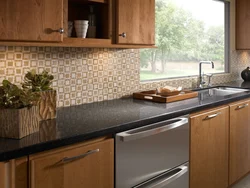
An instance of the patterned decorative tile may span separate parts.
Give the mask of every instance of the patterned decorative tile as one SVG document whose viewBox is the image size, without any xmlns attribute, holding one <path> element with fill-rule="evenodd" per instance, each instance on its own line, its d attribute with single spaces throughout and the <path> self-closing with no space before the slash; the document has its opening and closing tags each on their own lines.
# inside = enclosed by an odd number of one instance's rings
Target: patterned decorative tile
<svg viewBox="0 0 250 188">
<path fill-rule="evenodd" d="M 197 82 L 197 77 L 182 78 L 157 81 L 144 82 L 140 83 L 140 67 L 139 50 L 130 50 L 89 48 L 73 48 L 51 47 L 12 47 L 0 46 L 0 83 L 3 79 L 7 79 L 17 84 L 21 82 L 25 73 L 32 69 L 36 69 L 38 73 L 46 70 L 50 72 L 54 75 L 55 79 L 52 86 L 58 92 L 57 107 L 65 106 L 76 105 L 98 101 L 109 100 L 122 97 L 127 95 L 131 95 L 133 92 L 153 89 L 167 85 L 175 86 L 178 85 L 188 88 L 196 86 Z M 250 64 L 250 51 L 232 51 L 231 56 L 230 73 L 215 75 L 211 78 L 213 83 L 218 83 L 227 82 L 240 79 L 240 72 Z"/>
</svg>

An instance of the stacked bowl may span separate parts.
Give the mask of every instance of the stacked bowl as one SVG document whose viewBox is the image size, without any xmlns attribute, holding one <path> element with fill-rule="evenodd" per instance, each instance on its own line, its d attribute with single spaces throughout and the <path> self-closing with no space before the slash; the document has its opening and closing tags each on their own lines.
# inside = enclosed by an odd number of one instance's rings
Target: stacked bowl
<svg viewBox="0 0 250 188">
<path fill-rule="evenodd" d="M 88 28 L 88 22 L 90 21 L 86 20 L 74 20 L 74 25 L 77 37 L 80 38 L 86 38 L 86 36 Z"/>
</svg>

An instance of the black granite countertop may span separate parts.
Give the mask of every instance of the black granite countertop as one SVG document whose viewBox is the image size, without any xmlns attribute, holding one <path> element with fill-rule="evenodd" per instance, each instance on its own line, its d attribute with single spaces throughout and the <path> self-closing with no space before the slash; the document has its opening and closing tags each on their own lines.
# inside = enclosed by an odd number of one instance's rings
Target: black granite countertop
<svg viewBox="0 0 250 188">
<path fill-rule="evenodd" d="M 28 155 L 72 144 L 94 138 L 107 135 L 112 135 L 116 133 L 134 128 L 176 117 L 199 111 L 207 108 L 214 107 L 250 97 L 250 92 L 244 92 L 228 96 L 212 97 L 201 100 L 199 97 L 172 103 L 157 103 L 134 99 L 130 98 L 107 101 L 69 107 L 59 108 L 57 112 L 57 118 L 53 120 L 43 121 L 40 126 L 40 131 L 24 138 L 20 140 L 8 139 L 0 138 L 0 161 L 3 161 Z M 246 83 L 241 81 L 237 81 L 221 85 L 228 86 L 246 88 L 250 88 L 250 82 Z"/>
</svg>

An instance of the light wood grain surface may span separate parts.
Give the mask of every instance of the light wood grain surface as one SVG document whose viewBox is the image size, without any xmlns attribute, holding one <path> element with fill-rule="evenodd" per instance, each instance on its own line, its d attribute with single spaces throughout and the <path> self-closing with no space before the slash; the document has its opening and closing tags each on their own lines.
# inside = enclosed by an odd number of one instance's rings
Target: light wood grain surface
<svg viewBox="0 0 250 188">
<path fill-rule="evenodd" d="M 154 45 L 155 43 L 155 0 L 117 0 L 117 23 L 116 21 L 117 27 L 117 31 L 116 35 L 118 44 L 135 44 Z M 124 33 L 122 32 L 126 33 L 126 37 L 125 38 L 118 36 L 119 34 Z"/>
<path fill-rule="evenodd" d="M 229 171 L 229 183 L 231 184 L 237 181 L 238 180 L 250 171 L 250 116 L 250 102 L 249 100 L 245 100 L 240 102 L 234 103 L 230 105 L 230 153 L 229 158 L 230 156 Z M 243 108 L 239 109 L 239 107 L 244 106 L 244 105 L 248 105 Z"/>
<path fill-rule="evenodd" d="M 191 115 L 190 118 L 191 139 L 190 144 L 190 188 L 228 188 L 228 155 L 229 127 L 229 107 L 225 106 L 214 109 L 208 110 Z M 218 116 L 210 119 L 207 119 L 208 116 L 213 115 L 218 113 Z"/>
<path fill-rule="evenodd" d="M 236 0 L 236 49 L 250 49 L 250 35 L 249 37 L 250 29 L 250 1 L 248 0 Z"/>
<path fill-rule="evenodd" d="M 0 40 L 4 40 L 11 41 L 15 40 L 22 41 L 42 41 L 57 42 L 61 42 L 63 38 L 63 35 L 57 32 L 49 32 L 49 30 L 57 30 L 63 27 L 63 0 L 21 0 L 0 0 Z"/>
<path fill-rule="evenodd" d="M 87 39 L 77 38 L 64 38 L 63 42 L 61 43 L 56 43 L 36 42 L 13 42 L 5 41 L 7 42 L 1 41 L 0 40 L 0 45 L 7 46 L 44 46 L 63 47 L 78 47 L 97 48 L 113 48 L 128 49 L 151 48 L 156 48 L 156 46 L 152 45 L 129 45 L 123 44 L 125 45 L 119 44 L 113 44 L 111 43 L 111 39 L 91 39 L 85 38 Z"/>
<path fill-rule="evenodd" d="M 27 157 L 22 157 L 24 158 L 15 159 L 5 162 L 0 162 L 0 187 L 3 188 L 27 188 L 28 186 L 28 161 Z"/>
<path fill-rule="evenodd" d="M 113 139 L 109 139 L 103 141 L 71 149 L 59 150 L 50 155 L 46 154 L 36 155 L 30 158 L 30 188 L 52 188 L 59 187 L 68 188 L 77 187 L 106 188 L 110 188 L 114 187 L 114 143 Z M 68 157 L 72 157 L 81 155 L 89 151 L 99 149 L 100 151 L 80 159 L 70 162 L 62 164 L 59 163 L 63 158 Z"/>
</svg>

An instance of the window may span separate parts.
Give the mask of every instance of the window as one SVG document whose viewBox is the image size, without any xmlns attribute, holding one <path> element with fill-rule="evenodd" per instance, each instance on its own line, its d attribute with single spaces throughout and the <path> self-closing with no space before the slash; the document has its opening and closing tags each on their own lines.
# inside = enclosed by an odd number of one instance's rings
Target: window
<svg viewBox="0 0 250 188">
<path fill-rule="evenodd" d="M 229 43 L 229 2 L 223 2 L 223 0 L 156 0 L 156 46 L 159 48 L 153 49 L 142 49 L 140 52 L 141 70 L 140 75 L 141 81 L 158 79 L 198 75 L 199 69 L 199 62 L 204 60 L 213 61 L 215 65 L 214 69 L 212 69 L 211 65 L 203 65 L 203 69 L 204 73 L 220 73 L 228 71 Z"/>
</svg>

